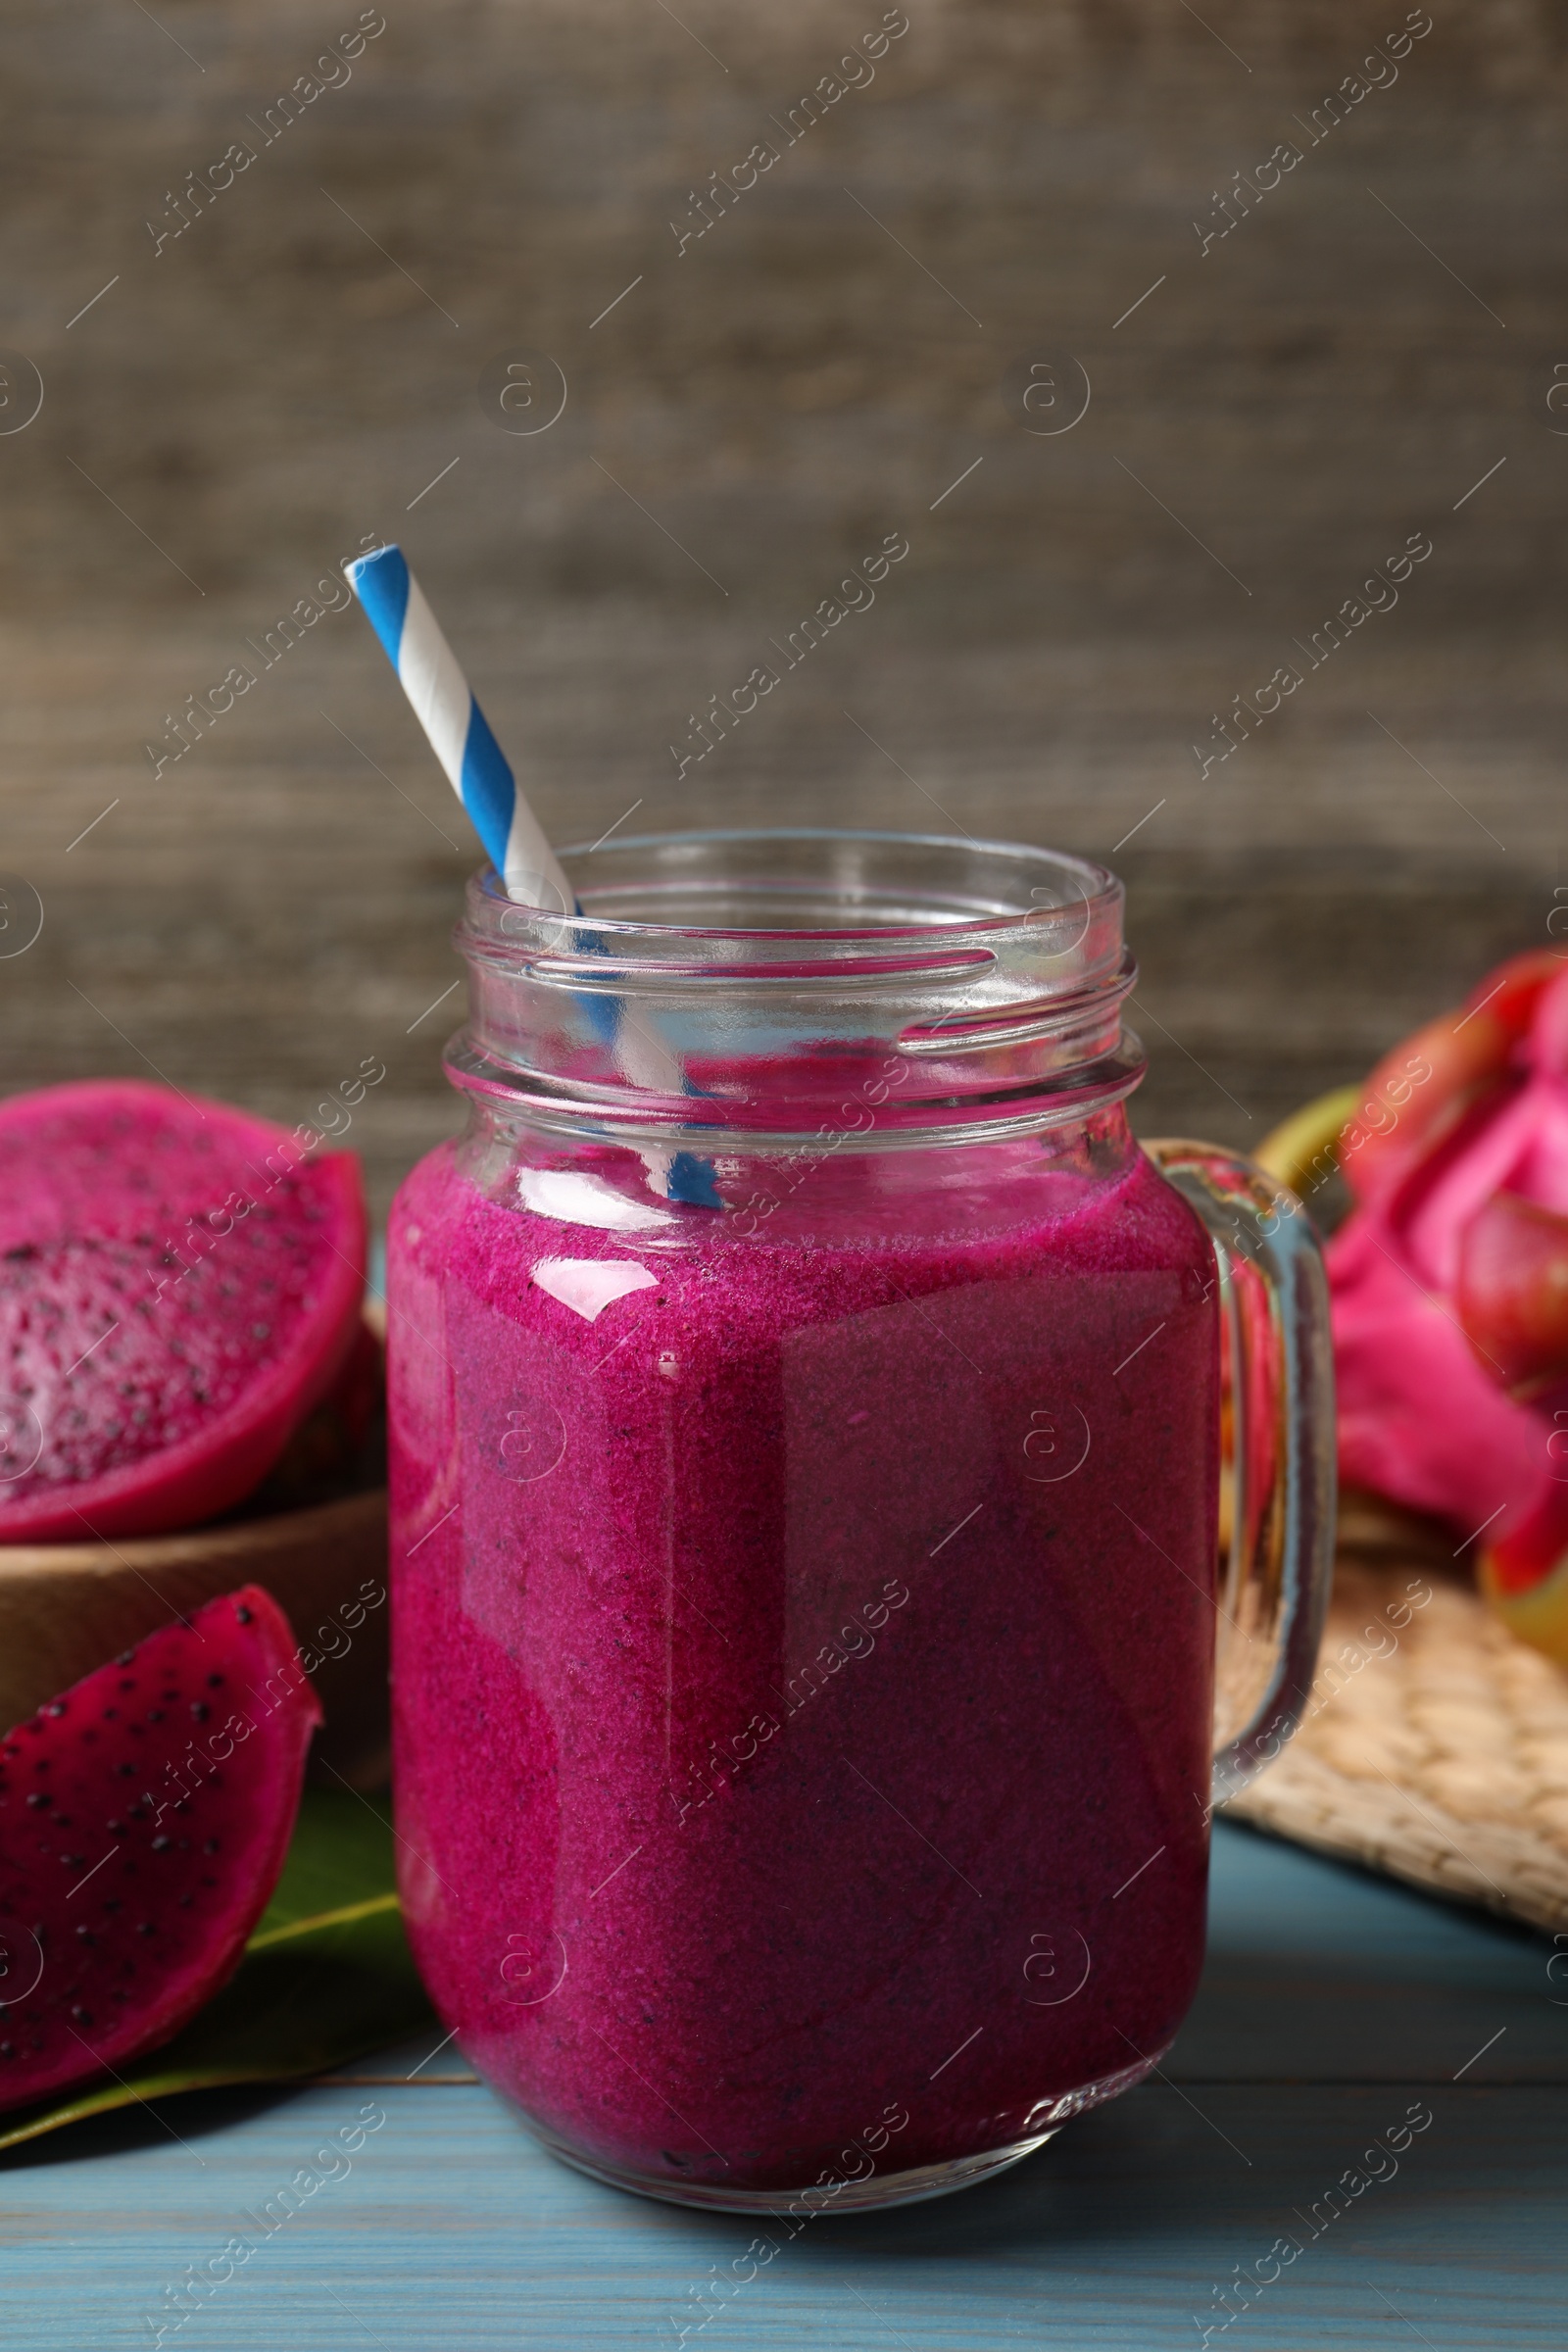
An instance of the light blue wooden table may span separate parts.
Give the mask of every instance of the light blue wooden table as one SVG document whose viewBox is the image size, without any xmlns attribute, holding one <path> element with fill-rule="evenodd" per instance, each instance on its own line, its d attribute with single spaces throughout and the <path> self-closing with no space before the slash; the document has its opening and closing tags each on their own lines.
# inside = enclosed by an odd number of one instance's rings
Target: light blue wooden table
<svg viewBox="0 0 1568 2352">
<path fill-rule="evenodd" d="M 1224 1825 L 1216 1833 L 1210 1958 L 1201 1995 L 1161 2079 L 1068 2128 L 1041 2154 L 990 2185 L 899 2214 L 814 2223 L 685 2340 L 705 2351 L 992 2352 L 1019 2344 L 1170 2352 L 1207 2340 L 1243 2352 L 1411 2346 L 1561 2352 L 1568 2337 L 1568 1987 L 1548 1975 L 1549 1943 Z M 647 2202 L 599 2185 L 554 2163 L 449 2051 L 418 2047 L 284 2095 L 205 2094 L 88 2126 L 0 2158 L 0 2340 L 9 2352 L 98 2352 L 152 2342 L 186 2265 L 207 2265 L 323 2145 L 367 2108 L 386 2120 L 192 2317 L 162 2339 L 185 2352 L 342 2352 L 356 2344 L 406 2352 L 676 2345 L 711 2269 L 743 2253 L 757 2225 Z M 1311 2209 L 1414 2104 L 1433 2119 L 1384 2179 L 1310 2235 Z M 1218 2290 L 1289 2233 L 1305 2249 L 1225 2328 Z"/>
</svg>

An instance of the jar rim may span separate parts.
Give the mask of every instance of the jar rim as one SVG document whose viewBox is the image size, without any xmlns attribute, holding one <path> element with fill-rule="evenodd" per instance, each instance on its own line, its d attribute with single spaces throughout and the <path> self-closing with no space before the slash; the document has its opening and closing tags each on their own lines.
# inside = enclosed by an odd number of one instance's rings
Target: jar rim
<svg viewBox="0 0 1568 2352">
<path fill-rule="evenodd" d="M 1117 915 L 1124 893 L 1117 876 L 1094 860 L 1018 842 L 869 828 L 774 826 L 698 828 L 625 835 L 567 845 L 559 854 L 577 892 L 579 912 L 513 902 L 494 867 L 482 868 L 468 884 L 465 944 L 499 937 L 517 946 L 604 954 L 609 939 L 623 953 L 642 940 L 654 951 L 680 943 L 733 942 L 762 963 L 778 960 L 767 944 L 813 942 L 829 954 L 835 942 L 872 955 L 880 962 L 911 942 L 987 943 L 1024 929 L 1037 936 L 1048 925 L 1077 933 L 1063 956 L 1105 917 Z M 817 913 L 836 894 L 843 906 L 864 909 L 861 921 L 696 919 L 749 902 L 753 913 Z M 836 875 L 811 870 L 802 852 L 832 853 Z"/>
<path fill-rule="evenodd" d="M 1122 939 L 1123 885 L 1095 861 L 1016 843 L 863 829 L 728 827 L 600 839 L 560 853 L 578 906 L 569 913 L 511 900 L 492 868 L 471 879 L 457 942 L 469 966 L 470 1021 L 449 1051 L 448 1071 L 464 1090 L 530 1103 L 533 1115 L 690 1132 L 798 1132 L 829 1115 L 847 1086 L 873 1071 L 898 1070 L 899 1105 L 878 1123 L 882 1132 L 1061 1118 L 1121 1098 L 1142 1076 L 1142 1051 L 1120 1019 L 1137 975 Z"/>
</svg>

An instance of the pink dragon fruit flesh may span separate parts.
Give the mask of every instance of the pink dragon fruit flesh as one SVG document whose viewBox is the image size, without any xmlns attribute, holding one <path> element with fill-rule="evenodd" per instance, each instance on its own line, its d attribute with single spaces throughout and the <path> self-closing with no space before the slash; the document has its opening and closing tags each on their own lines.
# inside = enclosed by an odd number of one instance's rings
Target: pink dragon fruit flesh
<svg viewBox="0 0 1568 2352">
<path fill-rule="evenodd" d="M 0 1102 L 0 1544 L 63 1542 L 170 1531 L 216 1516 L 255 1488 L 338 1374 L 359 1332 L 368 1234 L 358 1159 L 342 1152 L 310 1158 L 296 1135 L 234 1108 L 138 1081 L 66 1084 Z"/>
<path fill-rule="evenodd" d="M 279 1875 L 297 1813 L 309 1741 L 322 1715 L 282 1611 L 264 1590 L 251 1586 L 213 1601 L 85 1677 L 0 1740 L 0 2110 L 27 2105 L 168 2041 L 232 1974 Z"/>
</svg>

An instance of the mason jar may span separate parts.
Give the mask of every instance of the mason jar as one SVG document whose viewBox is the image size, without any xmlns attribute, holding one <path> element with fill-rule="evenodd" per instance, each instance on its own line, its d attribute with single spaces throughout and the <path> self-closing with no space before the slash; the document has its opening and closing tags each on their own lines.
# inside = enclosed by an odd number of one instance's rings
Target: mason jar
<svg viewBox="0 0 1568 2352">
<path fill-rule="evenodd" d="M 396 1199 L 389 1240 L 396 1812 L 407 1929 L 437 2008 L 473 2065 L 554 2152 L 601 2179 L 664 2199 L 806 2219 L 942 2193 L 1028 2156 L 1067 2119 L 1141 2081 L 1170 2047 L 1202 1963 L 1210 1810 L 1289 1736 L 1311 1679 L 1332 1546 L 1332 1390 L 1324 1281 L 1307 1219 L 1250 1165 L 1204 1145 L 1136 1143 L 1124 1107 L 1146 1065 L 1121 1011 L 1134 983 L 1117 879 L 1094 863 L 1011 844 L 778 829 L 646 836 L 563 856 L 581 909 L 569 918 L 511 903 L 493 872 L 470 883 L 460 936 L 470 1010 L 446 1058 L 468 1124 L 416 1167 Z"/>
</svg>

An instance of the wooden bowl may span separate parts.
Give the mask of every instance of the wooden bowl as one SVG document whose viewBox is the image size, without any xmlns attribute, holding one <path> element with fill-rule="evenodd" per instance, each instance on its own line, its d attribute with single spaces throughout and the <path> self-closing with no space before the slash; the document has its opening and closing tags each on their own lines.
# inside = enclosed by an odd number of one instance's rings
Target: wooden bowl
<svg viewBox="0 0 1568 2352">
<path fill-rule="evenodd" d="M 251 1582 L 265 1586 L 287 1613 L 326 1716 L 313 1748 L 313 1771 L 334 1786 L 333 1770 L 356 1787 L 374 1787 L 387 1776 L 387 1498 L 381 1488 L 308 1508 L 175 1535 L 65 1544 L 0 1546 L 0 1727 L 13 1726 L 93 1668 L 208 1599 Z"/>
<path fill-rule="evenodd" d="M 201 1603 L 248 1583 L 263 1585 L 284 1609 L 322 1705 L 325 1720 L 312 1749 L 312 1778 L 364 1788 L 383 1784 L 388 1772 L 387 1497 L 384 1483 L 280 1509 L 177 1534 L 44 1545 L 0 1544 L 0 1731 L 20 1723 L 60 1690 L 176 1617 L 190 1615 Z M 384 1308 L 368 1301 L 365 1319 L 376 1341 L 384 1346 Z M 378 1455 L 353 1482 L 382 1478 Z"/>
</svg>

